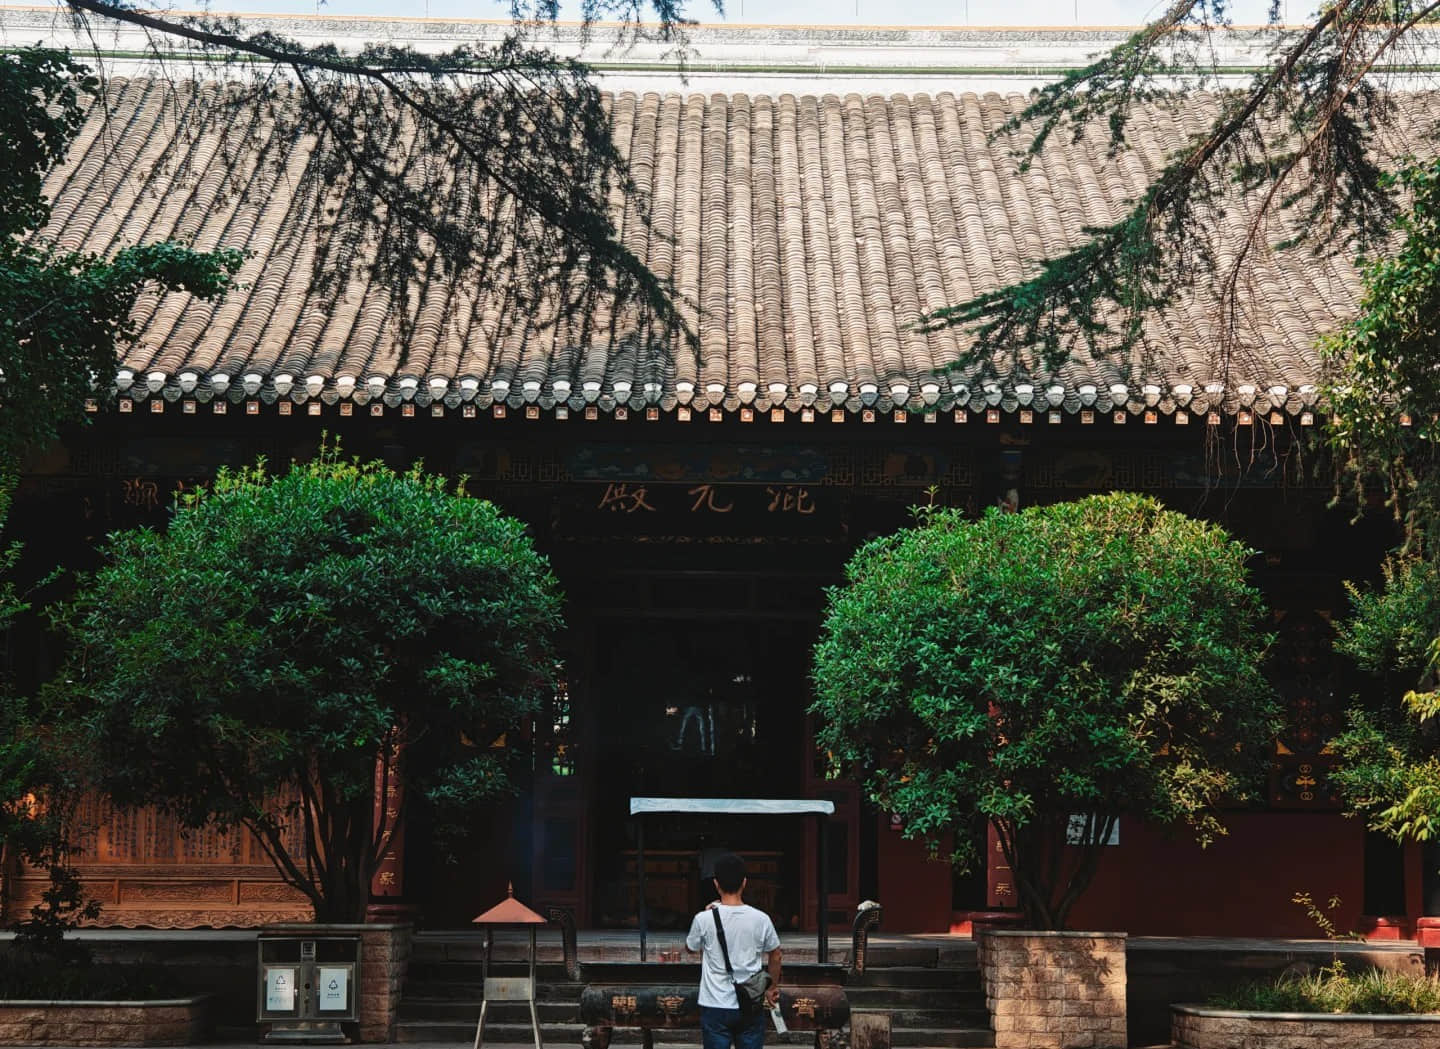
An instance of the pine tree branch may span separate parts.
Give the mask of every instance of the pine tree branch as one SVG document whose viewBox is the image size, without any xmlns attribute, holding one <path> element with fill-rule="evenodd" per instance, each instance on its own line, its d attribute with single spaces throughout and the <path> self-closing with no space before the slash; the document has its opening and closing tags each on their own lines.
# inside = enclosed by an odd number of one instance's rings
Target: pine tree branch
<svg viewBox="0 0 1440 1049">
<path fill-rule="evenodd" d="M 1410 30 L 1435 14 L 1440 4 L 1424 3 L 1395 25 L 1377 26 L 1378 0 L 1349 0 L 1328 8 L 1280 51 L 1273 63 L 1246 92 L 1221 94 L 1222 112 L 1200 138 L 1169 162 L 1124 217 L 1112 225 L 1082 230 L 1087 239 L 1073 249 L 1041 261 L 1036 275 L 925 315 L 918 325 L 923 331 L 956 326 L 969 328 L 975 340 L 955 364 L 987 378 L 1001 371 L 1056 370 L 1080 351 L 1137 365 L 1132 353 L 1144 337 L 1146 317 L 1195 280 L 1196 262 L 1210 268 L 1222 230 L 1206 228 L 1212 216 L 1196 211 L 1199 204 L 1218 200 L 1225 182 L 1265 186 L 1243 235 L 1239 253 L 1222 276 L 1219 294 L 1223 328 L 1217 355 L 1222 374 L 1238 337 L 1241 277 L 1270 215 L 1316 193 L 1325 209 L 1343 205 L 1322 230 L 1313 222 L 1305 227 L 1311 240 L 1327 239 L 1342 224 L 1355 227 L 1361 238 L 1375 234 L 1380 217 L 1392 214 L 1393 205 L 1366 141 L 1378 104 L 1365 96 L 1367 79 Z M 1037 155 L 1053 132 L 1068 120 L 1079 138 L 1101 115 L 1108 116 L 1113 148 L 1123 145 L 1128 109 L 1146 97 L 1145 82 L 1166 71 L 1154 51 L 1203 6 L 1198 0 L 1180 0 L 1158 20 L 1099 61 L 1048 89 L 996 133 L 1037 126 L 1023 163 Z M 1319 177 L 1292 192 L 1293 174 L 1307 161 Z M 1262 159 L 1236 164 L 1233 176 L 1222 167 L 1253 149 Z M 1289 113 L 1284 128 L 1269 129 L 1266 113 Z M 1344 113 L 1357 96 L 1367 108 L 1356 117 Z"/>
<path fill-rule="evenodd" d="M 551 323 L 582 305 L 579 297 L 607 289 L 618 309 L 632 302 L 667 335 L 678 333 L 690 346 L 698 345 L 698 335 L 675 306 L 669 282 L 660 280 L 622 240 L 611 216 L 610 188 L 616 186 L 646 222 L 646 209 L 612 138 L 607 114 L 583 64 L 521 46 L 518 30 L 492 50 L 463 47 L 435 57 L 404 48 L 371 45 L 351 57 L 332 45 L 310 48 L 270 33 L 247 34 L 220 20 L 157 14 L 108 0 L 65 0 L 73 10 L 132 24 L 159 38 L 289 71 L 299 84 L 306 112 L 339 148 L 341 165 L 364 178 L 366 192 L 387 204 L 403 235 L 382 240 L 371 270 L 389 282 L 391 295 L 403 302 L 438 254 L 446 259 L 445 279 L 501 286 L 500 270 L 528 262 L 529 267 L 503 283 L 504 295 L 519 297 L 513 316 L 533 325 Z M 381 126 L 405 120 L 415 121 L 413 147 L 433 162 L 416 184 L 410 185 L 393 170 L 394 154 L 373 144 Z M 354 242 L 363 244 L 375 211 L 347 198 L 341 205 L 339 223 L 359 230 Z M 438 205 L 437 186 L 461 171 L 471 197 L 458 212 Z M 535 316 L 542 283 L 566 287 L 574 301 L 557 302 L 553 319 Z M 335 186 L 341 173 L 322 157 L 317 189 Z M 679 26 L 672 0 L 655 0 L 664 25 Z M 329 274 L 325 286 L 343 284 L 349 274 Z M 566 278 L 578 268 L 585 280 L 575 285 Z"/>
</svg>

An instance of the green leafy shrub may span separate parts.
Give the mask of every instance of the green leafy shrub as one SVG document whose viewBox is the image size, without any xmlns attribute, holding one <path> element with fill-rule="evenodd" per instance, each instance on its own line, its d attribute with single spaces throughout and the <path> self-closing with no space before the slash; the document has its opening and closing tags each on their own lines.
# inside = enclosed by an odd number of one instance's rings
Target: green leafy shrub
<svg viewBox="0 0 1440 1049">
<path fill-rule="evenodd" d="M 336 448 L 322 448 L 317 459 L 274 475 L 262 465 L 220 474 L 210 488 L 185 498 L 166 531 L 139 530 L 112 536 L 106 565 L 82 585 L 64 617 L 73 644 L 63 676 L 51 687 L 52 725 L 64 728 L 74 761 L 119 805 L 163 805 L 188 826 L 241 826 L 255 834 L 284 878 L 309 898 L 320 921 L 359 921 L 365 913 L 371 878 L 406 804 L 425 804 L 456 825 L 473 820 L 477 803 L 511 791 L 515 733 L 553 692 L 561 599 L 555 579 L 518 521 L 436 476 L 343 460 Z M 405 783 L 404 800 L 377 807 L 375 797 L 388 797 L 392 770 Z"/>
<path fill-rule="evenodd" d="M 992 511 L 976 521 L 950 510 L 923 512 L 917 526 L 867 544 L 850 560 L 845 585 L 832 589 L 813 667 L 817 740 L 839 771 L 861 778 L 877 805 L 902 817 L 909 833 L 932 839 L 956 831 L 959 864 L 976 860 L 970 829 L 977 815 L 994 826 L 1015 880 L 1014 898 L 1036 928 L 1059 928 L 1093 875 L 1103 846 L 1120 816 L 1192 825 L 1203 843 L 1223 831 L 1215 805 L 1245 799 L 1265 767 L 1276 725 L 1277 703 L 1261 667 L 1268 642 L 1264 604 L 1245 576 L 1248 551 L 1218 527 L 1168 511 L 1148 496 L 1112 494 L 1010 514 Z"/>
<path fill-rule="evenodd" d="M 1370 827 L 1396 839 L 1430 840 L 1440 831 L 1440 752 L 1437 748 L 1437 715 L 1440 711 L 1440 690 L 1436 689 L 1437 636 L 1440 632 L 1440 569 L 1432 559 L 1397 552 L 1385 561 L 1383 585 L 1375 589 L 1348 588 L 1355 616 L 1337 625 L 1337 650 L 1352 658 L 1379 687 L 1367 689 L 1348 710 L 1346 729 L 1330 742 L 1340 761 L 1330 776 L 1351 809 L 1363 816 Z"/>
<path fill-rule="evenodd" d="M 1218 1008 L 1246 1011 L 1281 1012 L 1404 1014 L 1440 1012 L 1440 980 L 1419 974 L 1379 969 L 1367 969 L 1351 973 L 1339 962 L 1308 975 L 1286 975 L 1272 980 L 1249 983 L 1211 997 L 1206 1004 Z"/>
<path fill-rule="evenodd" d="M 0 1000 L 32 999 L 37 1000 L 97 1000 L 130 1001 L 186 997 L 194 993 L 177 981 L 174 974 L 161 966 L 101 965 L 79 966 L 52 961 L 38 963 L 26 953 L 9 950 L 0 953 Z"/>
</svg>

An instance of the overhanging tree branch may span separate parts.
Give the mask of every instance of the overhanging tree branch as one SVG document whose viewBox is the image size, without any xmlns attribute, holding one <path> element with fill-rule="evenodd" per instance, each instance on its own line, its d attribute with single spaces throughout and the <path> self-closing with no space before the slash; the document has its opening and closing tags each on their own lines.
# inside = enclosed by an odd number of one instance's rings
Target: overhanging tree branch
<svg viewBox="0 0 1440 1049">
<path fill-rule="evenodd" d="M 1346 0 L 1322 9 L 1304 30 L 1292 35 L 1275 28 L 1275 56 L 1246 89 L 1219 91 L 1220 112 L 1203 133 L 1159 170 L 1123 218 L 1108 226 L 1074 231 L 1085 237 L 1077 247 L 1040 261 L 1035 275 L 924 316 L 922 328 L 969 327 L 976 340 L 958 363 L 988 376 L 1000 370 L 1056 370 L 1077 353 L 1106 357 L 1133 370 L 1144 369 L 1145 318 L 1188 292 L 1216 262 L 1228 228 L 1221 214 L 1258 188 L 1236 257 L 1227 260 L 1217 293 L 1223 322 L 1214 360 L 1222 380 L 1238 345 L 1244 272 L 1265 229 L 1268 216 L 1309 203 L 1299 234 L 1274 250 L 1322 249 L 1339 239 L 1364 246 L 1386 235 L 1396 207 L 1373 134 L 1385 126 L 1391 107 L 1370 82 L 1406 38 L 1435 15 L 1440 5 L 1423 1 L 1397 9 L 1378 0 Z M 1178 106 L 1224 71 L 1184 50 L 1189 34 L 1225 27 L 1206 0 L 1180 0 L 1155 22 L 1097 61 L 1048 88 L 995 133 L 1032 132 L 1021 165 L 1038 155 L 1058 129 L 1071 127 L 1077 139 L 1108 123 L 1112 152 L 1127 147 L 1125 129 L 1133 106 L 1155 100 Z M 1311 174 L 1305 184 L 1293 184 L 1302 166 Z"/>
<path fill-rule="evenodd" d="M 225 73 L 258 82 L 252 94 L 229 97 L 221 109 L 243 104 L 260 107 L 279 126 L 316 135 L 320 142 L 303 179 L 318 199 L 329 193 L 341 238 L 372 251 L 371 276 L 397 305 L 414 299 L 425 282 L 440 280 L 455 288 L 487 288 L 511 305 L 489 314 L 499 324 L 542 328 L 588 312 L 602 294 L 613 300 L 613 310 L 634 309 L 638 330 L 653 330 L 662 350 L 676 337 L 698 346 L 696 331 L 674 304 L 671 291 L 619 237 L 611 203 L 617 192 L 647 222 L 647 204 L 611 134 L 608 112 L 584 65 L 527 45 L 521 22 L 495 46 L 464 46 L 438 56 L 386 45 L 370 45 L 351 55 L 335 45 L 307 46 L 272 33 L 247 33 L 237 20 L 142 11 L 122 0 L 64 0 L 76 15 L 114 19 L 146 31 L 157 58 L 179 48 L 223 58 Z M 317 285 L 339 294 L 356 255 L 344 251 L 332 260 L 320 252 Z M 683 41 L 683 20 L 676 0 L 650 0 L 663 39 Z M 586 15 L 617 10 L 627 16 L 639 12 L 632 0 L 587 0 Z M 402 358 L 407 351 L 411 310 L 391 310 Z M 465 295 L 441 296 L 447 321 L 472 323 L 458 313 Z M 405 176 L 399 169 L 407 152 L 425 157 L 425 163 Z M 377 201 L 396 229 L 382 237 L 377 227 Z M 284 97 L 290 77 L 300 87 L 301 99 L 287 108 Z M 383 147 L 396 127 L 405 128 L 397 150 Z"/>
</svg>

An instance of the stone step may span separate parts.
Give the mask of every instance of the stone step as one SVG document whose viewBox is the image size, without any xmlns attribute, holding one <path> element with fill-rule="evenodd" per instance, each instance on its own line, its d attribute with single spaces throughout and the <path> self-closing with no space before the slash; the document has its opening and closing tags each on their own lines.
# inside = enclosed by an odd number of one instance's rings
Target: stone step
<svg viewBox="0 0 1440 1049">
<path fill-rule="evenodd" d="M 701 1044 L 698 1038 L 692 1041 L 658 1037 L 653 1041 L 657 1049 L 697 1049 Z M 474 1033 L 473 1025 L 462 1038 L 452 1039 L 447 1042 L 432 1041 L 428 1039 L 410 1039 L 410 1044 L 423 1043 L 456 1045 L 460 1049 L 469 1049 L 473 1042 Z M 487 1036 L 484 1042 L 484 1049 L 534 1049 L 533 1041 L 517 1042 L 499 1042 L 491 1038 L 487 1027 Z M 988 1031 L 977 1032 L 977 1038 L 971 1045 L 980 1049 L 994 1049 L 993 1033 Z M 943 1046 L 913 1046 L 906 1049 L 951 1049 Z M 1142 1049 L 1172 1049 L 1171 1044 L 1149 1046 Z M 238 1031 L 232 1040 L 238 1043 L 245 1040 Z M 243 1030 L 245 1036 L 253 1035 L 253 1029 L 247 1028 Z M 773 1044 L 773 1035 L 766 1041 Z M 558 1045 L 553 1049 L 563 1049 Z"/>
<path fill-rule="evenodd" d="M 892 1044 L 899 1049 L 964 1049 L 994 1046 L 972 950 L 957 948 L 944 951 L 928 946 L 890 948 L 878 955 L 872 949 L 865 974 L 853 976 L 845 989 L 853 1009 L 887 1013 L 892 1018 Z M 449 945 L 449 953 L 432 952 L 410 964 L 396 1038 L 408 1042 L 471 1042 L 483 993 L 479 955 L 463 957 L 467 944 Z M 537 968 L 537 1008 L 548 1047 L 578 1047 L 584 1027 L 579 1021 L 579 999 L 585 983 L 568 980 L 561 964 L 546 961 Z M 525 1003 L 493 1003 L 486 1032 L 487 1049 L 496 1044 L 531 1045 L 529 1014 Z M 654 1034 L 658 1049 L 694 1049 L 699 1043 L 698 1031 L 659 1031 Z M 490 976 L 521 977 L 529 970 L 523 962 L 492 962 Z M 793 1032 L 780 1039 L 771 1032 L 766 1041 L 780 1045 L 812 1045 L 814 1032 Z M 641 1031 L 619 1027 L 614 1034 L 615 1044 L 627 1047 L 641 1043 Z M 623 967 L 593 963 L 588 967 L 594 980 L 616 977 Z M 693 978 L 692 966 L 684 974 Z"/>
<path fill-rule="evenodd" d="M 938 947 L 930 945 L 880 945 L 872 943 L 868 948 L 866 961 L 867 967 L 914 967 L 935 968 L 941 959 L 941 953 Z M 842 944 L 832 942 L 831 951 L 832 955 L 844 953 L 848 958 L 849 948 L 849 940 L 848 935 Z"/>
<path fill-rule="evenodd" d="M 451 1042 L 473 1039 L 477 1020 L 473 1019 L 468 1022 L 436 1020 L 423 1021 L 401 1020 L 396 1024 L 396 1040 L 400 1042 Z M 584 1025 L 541 1024 L 542 1040 L 546 1046 L 580 1046 L 584 1030 Z M 492 1042 L 525 1044 L 522 1040 L 531 1038 L 531 1030 L 528 1024 L 495 1023 L 486 1021 L 485 1040 L 487 1045 Z M 656 1032 L 655 1045 L 700 1046 L 699 1031 L 671 1031 Z M 767 1033 L 767 1043 L 809 1045 L 813 1043 L 813 1032 L 790 1032 L 781 1037 L 771 1031 Z M 638 1029 L 620 1028 L 614 1031 L 612 1044 L 619 1045 L 641 1044 L 642 1036 Z"/>
<path fill-rule="evenodd" d="M 852 976 L 846 987 L 876 987 L 916 989 L 941 988 L 961 988 L 978 987 L 978 971 L 974 969 L 898 966 L 894 967 L 868 967 L 864 973 Z"/>
<path fill-rule="evenodd" d="M 918 1009 L 881 1005 L 863 1006 L 867 1011 L 888 1013 L 893 1026 L 918 1029 L 984 1026 L 987 1021 L 983 1000 L 978 1000 L 946 1009 Z M 467 998 L 425 997 L 407 994 L 400 1005 L 400 1019 L 405 1020 L 428 1020 L 473 1021 L 478 1018 L 481 1003 L 479 997 Z M 537 1002 L 537 1013 L 542 1023 L 579 1023 L 579 1011 L 577 1002 L 543 1002 Z M 528 1006 L 522 1002 L 498 1002 L 491 1005 L 489 1020 L 493 1023 L 527 1024 L 529 1020 Z"/>
<path fill-rule="evenodd" d="M 418 959 L 412 955 L 408 965 L 408 972 L 418 977 L 432 977 L 449 978 L 452 973 L 458 978 L 470 979 L 479 982 L 485 969 L 480 959 L 452 959 L 436 958 Z M 564 983 L 570 979 L 562 963 L 542 963 L 536 965 L 536 979 L 543 982 Z M 490 964 L 490 976 L 522 977 L 528 974 L 528 965 L 523 962 L 496 961 Z"/>
<path fill-rule="evenodd" d="M 852 1012 L 884 1013 L 891 1016 L 893 1024 L 917 1027 L 950 1025 L 957 1018 L 978 1017 L 984 1020 L 989 1017 L 983 999 L 959 1004 L 949 1008 L 913 1008 L 887 1003 L 869 1003 L 861 1004 L 851 1003 Z"/>
<path fill-rule="evenodd" d="M 425 1039 L 410 1039 L 408 1044 L 452 1045 L 459 1049 L 470 1049 L 473 1042 L 474 1033 L 473 1026 L 463 1038 L 444 1041 Z M 693 1041 L 656 1037 L 653 1044 L 658 1049 L 699 1049 L 701 1043 L 697 1035 Z M 519 1042 L 498 1042 L 490 1038 L 488 1027 L 483 1049 L 534 1049 L 533 1041 Z M 977 1049 L 993 1049 L 993 1032 L 976 1032 L 976 1040 L 969 1044 Z M 253 1029 L 246 1029 L 247 1035 L 237 1034 L 229 1040 L 237 1043 L 245 1041 L 248 1036 L 253 1034 Z M 952 1047 L 932 1046 L 907 1046 L 906 1049 L 952 1049 Z M 1174 1049 L 1169 1043 L 1163 1046 L 1136 1047 L 1136 1049 Z M 772 1031 L 767 1038 L 767 1044 L 775 1044 Z M 563 1045 L 551 1047 L 547 1045 L 545 1049 L 567 1049 Z"/>
<path fill-rule="evenodd" d="M 399 1015 L 401 1019 L 432 1020 L 459 1020 L 468 1017 L 472 1022 L 478 1018 L 482 1000 L 478 998 L 438 998 L 415 996 L 407 993 L 400 1004 Z M 536 1011 L 542 1023 L 574 1024 L 580 1021 L 578 1000 L 564 1001 L 536 1001 Z M 529 1006 L 523 1002 L 495 1002 L 490 1005 L 489 1022 L 529 1024 Z"/>
<path fill-rule="evenodd" d="M 943 979 L 929 976 L 935 970 L 910 970 L 914 978 L 896 982 L 887 976 L 870 973 L 852 978 L 844 987 L 851 1002 L 890 1001 L 914 1005 L 929 1004 L 945 1006 L 960 998 L 981 995 L 978 973 L 955 974 Z M 412 969 L 406 975 L 406 991 L 424 996 L 444 997 L 467 996 L 480 997 L 483 983 L 478 972 L 445 969 L 418 972 Z M 543 999 L 578 999 L 588 982 L 536 980 L 537 997 Z M 808 983 L 798 976 L 787 983 Z M 694 973 L 690 978 L 679 983 L 693 983 Z"/>
<path fill-rule="evenodd" d="M 858 987 L 854 985 L 843 988 L 852 1009 L 901 1009 L 944 1012 L 983 1006 L 984 996 L 979 987 L 925 988 Z M 484 998 L 483 984 L 475 982 L 418 981 L 406 980 L 404 994 L 406 998 L 479 1002 Z M 541 984 L 536 989 L 536 1001 L 543 1003 L 578 1003 L 584 985 L 557 986 Z"/>
<path fill-rule="evenodd" d="M 483 937 L 448 938 L 444 937 L 431 937 L 421 933 L 412 941 L 412 959 L 419 961 L 482 961 L 484 954 Z M 493 959 L 509 964 L 527 964 L 528 944 L 517 941 L 496 943 L 492 955 Z M 552 934 L 537 944 L 537 959 L 541 966 L 563 964 L 563 949 L 557 934 Z"/>
<path fill-rule="evenodd" d="M 987 1027 L 962 1028 L 897 1028 L 892 1030 L 892 1045 L 915 1049 L 964 1049 L 994 1046 L 994 1034 Z M 396 1040 L 407 1043 L 428 1042 L 458 1042 L 474 1040 L 476 1020 L 467 1022 L 438 1020 L 432 1021 L 404 1020 L 397 1023 Z M 520 1045 L 530 1044 L 531 1031 L 528 1024 L 506 1024 L 487 1022 L 484 1042 Z M 547 1046 L 580 1046 L 584 1025 L 541 1024 L 542 1039 Z M 672 1031 L 655 1032 L 655 1046 L 695 1047 L 700 1045 L 699 1033 Z M 766 1044 L 809 1045 L 813 1044 L 813 1032 L 792 1031 L 783 1036 L 767 1031 Z M 616 1028 L 611 1044 L 624 1045 L 638 1044 L 643 1040 L 639 1029 Z"/>
<path fill-rule="evenodd" d="M 404 992 L 406 997 L 465 999 L 478 1001 L 483 998 L 483 983 L 479 980 L 463 980 L 432 977 L 426 978 L 417 978 L 407 975 Z M 538 983 L 536 989 L 537 1001 L 579 1002 L 584 984 L 556 984 Z"/>
<path fill-rule="evenodd" d="M 983 1004 L 983 994 L 977 981 L 971 986 L 961 986 L 941 988 L 886 987 L 847 985 L 845 989 L 848 1000 L 852 1008 L 866 1008 L 882 1006 L 929 1007 L 945 1009 L 962 1007 L 972 1002 Z"/>
</svg>

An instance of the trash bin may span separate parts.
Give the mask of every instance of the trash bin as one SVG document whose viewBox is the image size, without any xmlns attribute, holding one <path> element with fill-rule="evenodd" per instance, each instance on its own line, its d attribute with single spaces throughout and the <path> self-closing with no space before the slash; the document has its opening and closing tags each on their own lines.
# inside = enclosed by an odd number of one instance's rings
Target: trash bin
<svg viewBox="0 0 1440 1049">
<path fill-rule="evenodd" d="M 360 996 L 359 980 L 361 943 L 359 935 L 327 935 L 318 931 L 313 935 L 275 934 L 262 933 L 258 938 L 259 963 L 258 967 L 257 1020 L 268 1027 L 263 1034 L 263 1041 L 332 1044 L 351 1041 L 357 1033 Z"/>
</svg>

